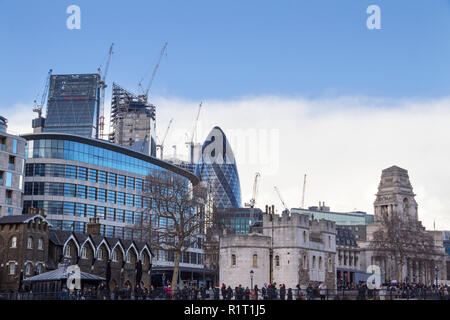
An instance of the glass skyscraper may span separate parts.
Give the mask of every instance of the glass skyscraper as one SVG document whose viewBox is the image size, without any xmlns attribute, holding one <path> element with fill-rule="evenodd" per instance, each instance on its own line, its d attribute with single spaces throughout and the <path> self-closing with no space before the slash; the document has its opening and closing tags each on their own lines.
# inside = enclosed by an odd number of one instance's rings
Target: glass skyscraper
<svg viewBox="0 0 450 320">
<path fill-rule="evenodd" d="M 200 158 L 196 168 L 196 174 L 203 181 L 207 182 L 214 205 L 217 209 L 236 208 L 241 207 L 241 194 L 239 176 L 233 152 L 229 143 L 224 133 L 220 128 L 216 126 L 211 131 L 203 144 Z"/>
<path fill-rule="evenodd" d="M 100 75 L 96 74 L 71 74 L 67 75 L 55 75 L 51 76 L 47 106 L 47 112 L 43 132 L 67 133 L 88 137 L 98 137 L 99 116 L 100 92 L 99 83 L 100 79 Z"/>
</svg>

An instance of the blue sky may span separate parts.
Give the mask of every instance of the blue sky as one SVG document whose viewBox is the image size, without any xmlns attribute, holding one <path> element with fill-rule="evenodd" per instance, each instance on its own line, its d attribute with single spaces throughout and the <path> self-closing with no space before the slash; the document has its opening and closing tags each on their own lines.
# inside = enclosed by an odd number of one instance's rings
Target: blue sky
<svg viewBox="0 0 450 320">
<path fill-rule="evenodd" d="M 42 0 L 38 1 L 0 0 L 0 35 L 2 46 L 0 53 L 1 72 L 0 77 L 0 111 L 16 103 L 31 103 L 42 88 L 48 69 L 53 68 L 54 73 L 94 73 L 104 59 L 111 42 L 115 42 L 115 52 L 108 77 L 109 82 L 113 80 L 130 89 L 136 89 L 140 78 L 153 67 L 163 43 L 168 40 L 168 53 L 161 63 L 152 91 L 153 95 L 194 99 L 232 99 L 244 96 L 275 95 L 315 98 L 324 96 L 361 95 L 373 97 L 447 97 L 450 87 L 450 10 L 449 1 L 440 0 L 426 1 L 339 0 L 281 1 L 254 0 L 240 1 L 235 0 L 219 1 L 196 0 L 126 1 Z M 382 30 L 367 30 L 366 25 L 366 9 L 371 3 L 381 6 Z M 81 7 L 81 30 L 67 30 L 66 25 L 66 9 L 71 3 Z"/>
</svg>

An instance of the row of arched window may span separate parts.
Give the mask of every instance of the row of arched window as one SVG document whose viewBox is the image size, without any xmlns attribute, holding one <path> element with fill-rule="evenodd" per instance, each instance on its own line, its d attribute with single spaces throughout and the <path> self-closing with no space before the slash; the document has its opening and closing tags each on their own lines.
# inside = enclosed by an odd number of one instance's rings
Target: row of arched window
<svg viewBox="0 0 450 320">
<path fill-rule="evenodd" d="M 17 248 L 18 243 L 17 242 L 18 239 L 17 236 L 12 236 L 9 242 L 10 244 L 9 248 Z M 27 240 L 27 249 L 33 249 L 34 247 L 34 241 L 33 237 L 29 236 Z M 39 238 L 38 240 L 37 247 L 39 250 L 44 250 L 44 242 L 43 238 Z"/>
<path fill-rule="evenodd" d="M 312 256 L 312 264 L 311 269 L 316 269 L 316 263 L 318 259 L 318 270 L 320 270 L 319 271 L 323 269 L 323 260 L 322 256 L 321 256 L 317 259 L 316 256 Z M 308 260 L 306 255 L 304 255 L 303 258 L 304 259 L 300 258 L 299 264 L 301 268 L 306 269 L 308 268 Z M 258 266 L 258 258 L 257 254 L 253 254 L 252 261 L 252 266 L 255 268 L 259 267 Z M 276 267 L 280 267 L 281 265 L 280 256 L 275 254 L 274 259 L 274 266 Z M 232 267 L 235 267 L 237 263 L 237 259 L 235 254 L 231 254 L 231 263 Z M 331 271 L 333 267 L 332 260 L 330 259 L 329 258 L 328 263 L 327 270 Z"/>
</svg>

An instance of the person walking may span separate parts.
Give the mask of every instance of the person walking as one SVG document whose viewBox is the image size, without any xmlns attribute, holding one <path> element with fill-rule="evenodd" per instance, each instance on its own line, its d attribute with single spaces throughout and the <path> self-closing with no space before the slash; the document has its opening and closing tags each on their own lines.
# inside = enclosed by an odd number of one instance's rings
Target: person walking
<svg viewBox="0 0 450 320">
<path fill-rule="evenodd" d="M 327 288 L 326 284 L 322 282 L 319 286 L 319 290 L 320 300 L 325 300 L 327 292 Z"/>
<path fill-rule="evenodd" d="M 227 300 L 231 300 L 233 296 L 233 291 L 230 285 L 229 285 L 226 291 L 226 298 Z"/>
<path fill-rule="evenodd" d="M 258 300 L 258 289 L 257 285 L 255 285 L 253 290 L 253 294 L 252 296 L 253 300 Z"/>
<path fill-rule="evenodd" d="M 225 284 L 223 282 L 222 284 L 221 290 L 222 298 L 223 300 L 227 300 L 227 289 Z"/>
<path fill-rule="evenodd" d="M 288 288 L 287 299 L 288 300 L 293 300 L 293 295 L 292 288 Z"/>
<path fill-rule="evenodd" d="M 280 293 L 280 300 L 285 300 L 286 290 L 284 284 L 280 284 L 279 295 Z"/>
<path fill-rule="evenodd" d="M 311 300 L 312 298 L 313 290 L 314 290 L 311 283 L 310 282 L 306 290 L 307 300 Z"/>
</svg>

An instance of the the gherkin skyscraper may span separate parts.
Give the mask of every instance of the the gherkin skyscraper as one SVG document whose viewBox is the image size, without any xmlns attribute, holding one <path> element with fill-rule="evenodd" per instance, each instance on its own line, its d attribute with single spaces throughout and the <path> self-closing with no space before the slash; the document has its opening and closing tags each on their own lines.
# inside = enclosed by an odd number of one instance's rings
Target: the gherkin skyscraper
<svg viewBox="0 0 450 320">
<path fill-rule="evenodd" d="M 229 143 L 224 133 L 220 128 L 216 126 L 211 131 L 203 144 L 199 161 L 196 167 L 196 174 L 204 181 L 208 183 L 211 195 L 215 205 L 218 209 L 235 208 L 241 207 L 241 194 L 239 176 L 233 152 Z"/>
</svg>

